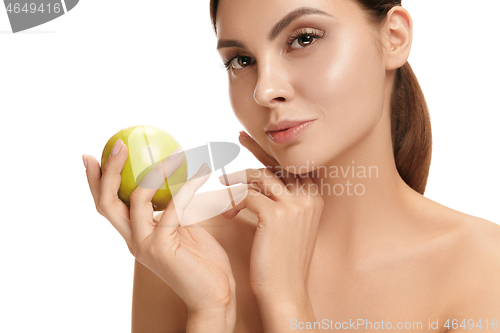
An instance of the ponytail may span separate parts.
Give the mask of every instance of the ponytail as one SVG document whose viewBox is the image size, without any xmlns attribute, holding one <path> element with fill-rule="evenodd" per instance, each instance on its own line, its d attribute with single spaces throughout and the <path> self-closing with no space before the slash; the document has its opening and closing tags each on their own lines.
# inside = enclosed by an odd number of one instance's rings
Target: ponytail
<svg viewBox="0 0 500 333">
<path fill-rule="evenodd" d="M 424 96 L 417 79 L 409 63 L 408 62 L 400 68 L 396 70 L 391 105 L 391 131 L 394 157 L 397 169 L 402 179 L 412 188 L 421 194 L 425 192 L 430 166 L 432 150 L 432 140 L 430 118 L 427 105 Z"/>
</svg>

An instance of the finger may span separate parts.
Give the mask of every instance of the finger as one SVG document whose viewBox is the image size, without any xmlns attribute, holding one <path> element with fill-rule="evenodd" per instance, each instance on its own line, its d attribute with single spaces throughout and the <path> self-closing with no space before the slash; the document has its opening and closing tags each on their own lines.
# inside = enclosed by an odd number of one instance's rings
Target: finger
<svg viewBox="0 0 500 333">
<path fill-rule="evenodd" d="M 290 173 L 280 165 L 278 161 L 273 157 L 266 153 L 265 151 L 256 141 L 243 131 L 241 130 L 239 139 L 240 143 L 252 153 L 266 168 L 270 168 L 273 173 L 274 173 L 282 180 L 284 184 L 294 183 L 295 179 L 294 175 Z"/>
<path fill-rule="evenodd" d="M 289 187 L 289 190 L 293 193 L 300 193 L 304 194 L 303 189 L 304 189 L 308 196 L 314 196 L 319 194 L 319 189 L 318 185 L 316 185 L 308 175 L 299 175 L 297 179 L 297 187 Z M 296 192 L 294 191 L 299 190 Z M 300 177 L 300 182 L 299 180 Z"/>
<path fill-rule="evenodd" d="M 239 140 L 242 145 L 246 148 L 266 167 L 274 168 L 279 167 L 279 163 L 271 156 L 267 154 L 257 142 L 246 133 L 242 131 L 240 133 Z"/>
<path fill-rule="evenodd" d="M 121 180 L 120 174 L 127 157 L 128 152 L 124 144 L 125 149 L 120 149 L 118 155 L 110 156 L 104 168 L 103 174 L 101 176 L 101 169 L 98 162 L 93 156 L 87 155 L 87 175 L 89 184 L 94 200 L 98 212 L 106 218 L 120 234 L 128 244 L 131 238 L 131 231 L 127 206 L 118 198 L 118 191 Z M 113 178 L 116 178 L 116 171 L 118 175 L 118 184 L 112 182 Z M 119 169 L 117 172 L 115 169 Z"/>
<path fill-rule="evenodd" d="M 246 195 L 248 191 L 252 190 L 259 193 L 266 195 L 262 190 L 260 186 L 259 187 L 256 183 L 253 183 L 249 184 L 245 184 L 234 186 L 227 189 L 233 194 L 229 196 L 228 200 L 224 200 L 222 207 L 231 206 L 235 207 L 235 199 L 238 197 L 243 197 L 240 195 L 244 194 Z M 189 222 L 189 224 L 195 223 L 197 222 Z"/>
<path fill-rule="evenodd" d="M 302 185 L 303 184 L 312 186 L 315 185 L 312 180 L 308 175 L 307 175 L 299 177 L 301 178 Z"/>
<path fill-rule="evenodd" d="M 278 178 L 287 186 L 287 188 L 293 187 L 297 185 L 297 182 L 301 183 L 300 182 L 299 180 L 300 176 L 294 175 L 295 174 L 289 172 L 284 168 L 280 165 L 280 166 L 273 168 L 269 168 L 276 176 Z"/>
<path fill-rule="evenodd" d="M 180 224 L 183 215 L 186 208 L 194 196 L 196 191 L 209 179 L 211 170 L 204 162 L 205 167 L 202 165 L 195 175 L 192 176 L 179 190 L 169 203 L 158 224 L 158 234 L 162 236 L 170 236 L 175 233 Z"/>
<path fill-rule="evenodd" d="M 86 174 L 90 190 L 97 210 L 100 210 L 97 204 L 99 198 L 101 183 L 100 184 L 101 174 L 101 170 L 98 162 L 93 156 L 89 155 L 85 155 L 87 162 Z"/>
<path fill-rule="evenodd" d="M 101 191 L 100 191 L 98 203 L 101 209 L 109 216 L 107 210 L 113 207 L 124 203 L 117 197 L 121 182 L 121 173 L 128 157 L 128 150 L 125 144 L 121 140 L 118 140 L 112 150 L 116 148 L 120 149 L 113 155 L 110 155 L 103 168 L 101 179 Z"/>
<path fill-rule="evenodd" d="M 164 184 L 166 179 L 176 171 L 184 163 L 184 154 L 174 151 L 168 158 L 163 160 L 154 167 L 141 181 L 136 189 L 132 193 L 130 199 L 130 215 L 133 234 L 136 242 L 141 242 L 155 230 L 157 224 L 153 219 L 153 212 L 152 199 L 160 187 Z"/>
<path fill-rule="evenodd" d="M 272 199 L 258 192 L 253 190 L 249 190 L 249 191 L 241 194 L 234 198 L 234 206 L 228 205 L 221 213 L 222 216 L 228 219 L 232 219 L 242 210 L 246 208 L 253 212 L 258 216 L 262 216 L 262 212 L 269 210 L 269 206 L 275 203 Z"/>
<path fill-rule="evenodd" d="M 224 178 L 218 177 L 221 183 L 228 186 L 240 183 L 247 184 L 254 184 L 260 188 L 261 192 L 273 200 L 277 200 L 280 196 L 289 192 L 285 185 L 269 168 L 262 168 L 260 169 L 248 169 L 235 172 L 230 174 L 226 174 L 227 184 Z"/>
</svg>

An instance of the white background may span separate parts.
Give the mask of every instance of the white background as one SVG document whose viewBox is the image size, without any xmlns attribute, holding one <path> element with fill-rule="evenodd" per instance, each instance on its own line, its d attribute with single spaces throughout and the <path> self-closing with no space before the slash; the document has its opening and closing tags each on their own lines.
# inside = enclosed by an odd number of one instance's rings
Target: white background
<svg viewBox="0 0 500 333">
<path fill-rule="evenodd" d="M 123 240 L 110 224 L 95 211 L 81 158 L 83 153 L 99 157 L 106 140 L 118 130 L 132 125 L 147 124 L 166 129 L 186 150 L 211 141 L 228 141 L 238 143 L 238 132 L 243 128 L 234 117 L 228 101 L 226 76 L 215 48 L 215 37 L 210 26 L 208 1 L 98 1 L 83 0 L 69 13 L 53 21 L 21 33 L 11 34 L 6 11 L 0 10 L 0 68 L 1 156 L 0 171 L 2 182 L 0 249 L 2 264 L 0 275 L 0 332 L 126 332 L 130 330 L 133 260 Z M 422 86 L 430 109 L 433 132 L 433 158 L 426 196 L 448 207 L 499 223 L 499 142 L 500 86 L 498 13 L 500 4 L 499 0 L 485 0 L 475 6 L 469 1 L 447 0 L 406 0 L 402 3 L 411 12 L 414 22 L 414 42 L 410 62 Z M 244 148 L 236 161 L 225 167 L 228 172 L 262 166 Z M 218 181 L 219 169 L 198 192 L 220 188 Z"/>
</svg>

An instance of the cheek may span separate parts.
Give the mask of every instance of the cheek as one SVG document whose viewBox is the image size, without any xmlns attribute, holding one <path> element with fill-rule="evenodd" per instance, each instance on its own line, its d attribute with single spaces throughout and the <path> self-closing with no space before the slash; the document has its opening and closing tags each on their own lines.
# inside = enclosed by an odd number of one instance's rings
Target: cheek
<svg viewBox="0 0 500 333">
<path fill-rule="evenodd" d="M 248 121 L 250 116 L 250 112 L 246 112 L 246 110 L 250 104 L 248 91 L 248 87 L 240 81 L 238 82 L 232 82 L 231 78 L 229 78 L 229 96 L 231 105 L 234 113 L 236 117 L 244 127 L 248 130 Z"/>
<path fill-rule="evenodd" d="M 337 153 L 365 137 L 376 125 L 382 116 L 384 97 L 385 68 L 378 51 L 370 37 L 362 34 L 356 38 L 351 38 L 353 33 L 331 37 L 336 38 L 335 42 L 330 42 L 327 50 L 315 53 L 314 58 L 307 67 L 307 72 L 301 73 L 301 79 L 296 81 L 297 92 L 309 103 L 319 111 L 321 116 L 324 120 L 322 124 L 322 132 L 335 147 L 331 148 Z"/>
</svg>

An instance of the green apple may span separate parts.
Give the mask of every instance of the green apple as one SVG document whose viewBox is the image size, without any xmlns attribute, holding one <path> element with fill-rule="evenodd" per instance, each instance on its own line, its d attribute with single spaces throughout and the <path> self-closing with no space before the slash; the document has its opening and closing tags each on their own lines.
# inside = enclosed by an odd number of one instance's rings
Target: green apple
<svg viewBox="0 0 500 333">
<path fill-rule="evenodd" d="M 173 137 L 163 130 L 149 126 L 141 125 L 126 128 L 121 130 L 111 137 L 106 144 L 103 151 L 101 161 L 101 169 L 102 171 L 114 145 L 117 140 L 121 139 L 128 148 L 128 157 L 121 173 L 121 183 L 118 193 L 118 197 L 130 208 L 130 195 L 136 188 L 147 173 L 180 146 Z M 187 163 L 184 154 L 184 160 L 182 165 L 171 175 L 168 178 L 173 185 L 169 187 L 167 179 L 156 193 L 152 200 L 153 207 L 155 211 L 160 211 L 165 209 L 168 203 L 186 181 L 187 179 Z"/>
</svg>

